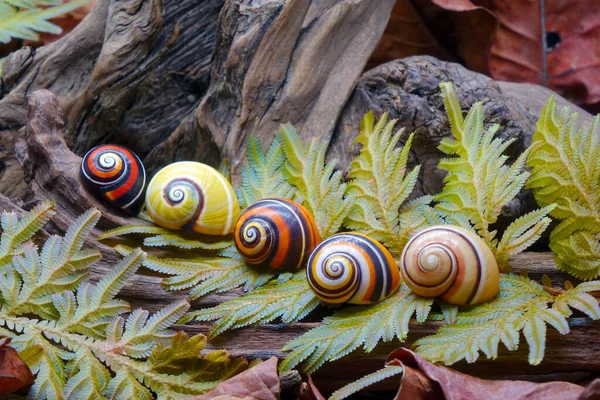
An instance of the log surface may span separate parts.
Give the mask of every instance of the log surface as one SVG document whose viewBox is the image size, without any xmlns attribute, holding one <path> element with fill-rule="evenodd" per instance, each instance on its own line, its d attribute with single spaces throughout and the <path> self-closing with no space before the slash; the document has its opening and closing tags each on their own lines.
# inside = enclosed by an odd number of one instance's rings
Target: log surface
<svg viewBox="0 0 600 400">
<path fill-rule="evenodd" d="M 140 221 L 116 215 L 96 199 L 83 191 L 80 184 L 78 170 L 80 158 L 69 150 L 63 137 L 64 127 L 61 110 L 55 96 L 47 90 L 33 92 L 29 99 L 30 117 L 19 138 L 17 154 L 33 186 L 34 200 L 55 199 L 59 214 L 47 228 L 50 232 L 63 232 L 79 213 L 90 207 L 96 207 L 105 211 L 100 225 L 102 229 Z M 527 347 L 523 342 L 516 352 L 501 351 L 497 360 L 480 359 L 476 364 L 458 363 L 455 368 L 466 373 L 488 378 L 515 378 L 541 381 L 559 379 L 582 383 L 600 374 L 600 344 L 597 340 L 600 329 L 600 322 L 577 316 L 570 320 L 571 334 L 562 336 L 549 327 L 545 360 L 540 366 L 532 367 L 527 362 Z M 252 358 L 284 357 L 281 348 L 289 341 L 318 326 L 320 322 L 310 322 L 310 314 L 306 322 L 283 324 L 269 324 L 226 332 L 209 342 L 207 350 L 224 348 L 236 356 Z M 329 392 L 380 368 L 389 352 L 399 346 L 408 346 L 420 337 L 434 333 L 441 323 L 428 321 L 422 324 L 411 322 L 408 340 L 401 344 L 397 340 L 380 345 L 371 353 L 356 352 L 340 361 L 327 364 L 314 375 L 315 382 L 325 392 Z M 185 292 L 168 292 L 161 286 L 161 278 L 157 276 L 137 274 L 127 283 L 120 296 L 133 306 L 155 311 L 178 299 L 190 300 Z M 562 286 L 567 276 L 557 270 L 551 252 L 527 252 L 514 257 L 510 261 L 516 273 L 525 268 L 531 278 L 540 281 L 543 274 L 547 274 L 555 286 Z M 120 258 L 112 248 L 95 240 L 100 231 L 96 228 L 86 245 L 100 249 L 104 258 L 93 267 L 92 280 L 97 280 Z M 208 308 L 243 295 L 243 290 L 237 289 L 225 293 L 211 294 L 191 302 L 192 309 Z M 208 333 L 211 322 L 193 322 L 175 327 L 191 334 Z M 22 213 L 21 206 L 0 195 L 0 207 Z M 374 388 L 381 390 L 392 390 L 398 382 L 390 378 Z"/>
</svg>

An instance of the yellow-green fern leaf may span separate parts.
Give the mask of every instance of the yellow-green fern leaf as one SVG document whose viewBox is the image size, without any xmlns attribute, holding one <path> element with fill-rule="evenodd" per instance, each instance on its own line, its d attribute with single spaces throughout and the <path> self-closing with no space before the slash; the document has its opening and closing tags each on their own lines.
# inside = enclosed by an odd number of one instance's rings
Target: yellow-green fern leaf
<svg viewBox="0 0 600 400">
<path fill-rule="evenodd" d="M 142 309 L 130 310 L 129 303 L 116 297 L 146 258 L 141 249 L 133 249 L 94 285 L 85 279 L 92 263 L 98 259 L 96 252 L 80 248 L 98 220 L 99 212 L 92 210 L 77 218 L 64 237 L 53 235 L 48 238 L 41 251 L 32 243 L 13 239 L 21 232 L 27 232 L 26 237 L 35 235 L 26 227 L 38 223 L 43 212 L 35 210 L 20 219 L 4 213 L 2 223 L 11 245 L 7 247 L 7 254 L 15 254 L 7 267 L 0 272 L 0 333 L 10 337 L 15 348 L 37 376 L 34 384 L 29 390 L 29 397 L 39 399 L 72 398 L 82 399 L 113 398 L 150 399 L 155 395 L 162 399 L 172 399 L 201 394 L 213 389 L 219 382 L 246 368 L 248 362 L 232 360 L 223 352 L 200 355 L 206 341 L 202 335 L 188 340 L 183 334 L 177 335 L 171 328 L 190 308 L 186 301 L 175 302 L 152 314 Z"/>
<path fill-rule="evenodd" d="M 405 171 L 413 135 L 410 135 L 403 146 L 397 146 L 404 131 L 394 132 L 395 121 L 389 121 L 386 113 L 375 123 L 374 113 L 370 112 L 362 120 L 360 133 L 354 142 L 362 146 L 360 154 L 352 161 L 348 175 L 350 179 L 348 193 L 355 198 L 354 205 L 344 222 L 345 227 L 367 234 L 383 243 L 395 257 L 399 257 L 404 246 L 414 231 L 427 224 L 439 222 L 429 205 L 431 198 L 427 196 L 404 205 L 414 188 L 419 172 L 418 166 L 409 172 Z"/>
<path fill-rule="evenodd" d="M 353 195 L 346 195 L 346 185 L 343 181 L 341 171 L 335 171 L 336 161 L 331 161 L 325 164 L 326 144 L 313 139 L 307 147 L 303 144 L 292 125 L 282 126 L 278 133 L 278 139 L 281 144 L 286 160 L 283 166 L 283 171 L 287 180 L 296 190 L 296 194 L 315 218 L 322 237 L 330 236 L 338 231 L 351 208 L 353 201 Z"/>
<path fill-rule="evenodd" d="M 341 358 L 358 348 L 362 346 L 364 351 L 369 352 L 381 341 L 388 342 L 396 337 L 401 341 L 405 340 L 408 333 L 410 320 L 416 312 L 416 319 L 421 322 L 425 321 L 430 311 L 433 300 L 420 297 L 411 292 L 406 285 L 402 285 L 398 293 L 375 305 L 348 307 L 334 313 L 334 315 L 325 319 L 322 325 L 309 331 L 286 345 L 283 350 L 290 352 L 280 366 L 280 370 L 289 370 L 301 364 L 304 372 L 310 374 L 317 370 L 323 363 Z"/>
<path fill-rule="evenodd" d="M 528 163 L 532 168 L 532 174 L 527 185 L 531 188 L 538 203 L 542 205 L 557 204 L 551 213 L 553 217 L 563 220 L 550 236 L 550 246 L 555 255 L 557 267 L 581 279 L 591 279 L 600 275 L 600 157 L 600 117 L 596 117 L 591 126 L 576 129 L 577 113 L 571 114 L 566 107 L 558 114 L 556 102 L 551 98 L 542 111 L 538 122 L 533 140 L 536 150 L 529 155 Z"/>
<path fill-rule="evenodd" d="M 399 366 L 387 366 L 382 369 L 367 375 L 354 382 L 353 382 L 334 392 L 328 400 L 340 400 L 345 399 L 365 388 L 386 379 L 403 373 L 403 368 Z"/>
<path fill-rule="evenodd" d="M 318 306 L 319 301 L 308 285 L 304 271 L 293 274 L 291 278 L 283 282 L 275 280 L 241 297 L 222 303 L 215 307 L 191 313 L 185 319 L 194 318 L 201 321 L 216 320 L 209 333 L 209 337 L 214 337 L 227 330 L 240 328 L 246 326 L 266 323 L 279 318 L 285 323 L 295 322 L 301 319 Z"/>
<path fill-rule="evenodd" d="M 37 32 L 43 32 L 55 34 L 61 33 L 62 29 L 48 20 L 60 16 L 87 4 L 91 0 L 72 0 L 67 2 L 45 1 L 9 0 L 0 0 L 0 42 L 7 43 L 13 38 L 16 38 L 35 41 L 39 40 L 39 36 Z M 39 5 L 55 5 L 54 7 L 46 8 L 35 8 Z"/>
<path fill-rule="evenodd" d="M 503 208 L 515 197 L 525 184 L 530 174 L 523 168 L 532 148 L 528 149 L 517 158 L 511 166 L 507 164 L 508 157 L 502 154 L 515 139 L 506 141 L 494 137 L 500 126 L 494 124 L 485 131 L 483 125 L 483 112 L 481 103 L 474 104 L 464 119 L 459 103 L 451 83 L 441 83 L 441 88 L 445 106 L 454 137 L 442 139 L 439 149 L 450 157 L 442 159 L 439 164 L 439 168 L 447 172 L 442 192 L 435 197 L 438 202 L 436 207 L 446 219 L 446 221 L 474 231 L 480 235 L 496 255 L 501 268 L 507 263 L 509 257 L 525 249 L 538 239 L 549 223 L 547 215 L 553 206 L 547 203 L 544 209 L 535 211 L 519 219 L 507 230 L 500 241 L 496 237 L 497 232 L 491 229 Z"/>
<path fill-rule="evenodd" d="M 550 325 L 563 335 L 569 332 L 567 318 L 571 313 L 570 307 L 581 309 L 594 319 L 600 318 L 598 300 L 587 294 L 600 286 L 600 282 L 584 284 L 556 297 L 546 292 L 543 287 L 527 278 L 510 274 L 502 274 L 500 284 L 500 292 L 494 300 L 481 305 L 461 308 L 453 323 L 443 326 L 433 335 L 419 339 L 415 344 L 418 354 L 433 362 L 441 362 L 447 365 L 463 360 L 474 363 L 482 353 L 492 359 L 497 357 L 499 344 L 503 343 L 508 350 L 515 351 L 519 344 L 519 333 L 522 332 L 529 347 L 529 362 L 533 365 L 539 364 L 544 357 L 547 325 Z"/>
</svg>

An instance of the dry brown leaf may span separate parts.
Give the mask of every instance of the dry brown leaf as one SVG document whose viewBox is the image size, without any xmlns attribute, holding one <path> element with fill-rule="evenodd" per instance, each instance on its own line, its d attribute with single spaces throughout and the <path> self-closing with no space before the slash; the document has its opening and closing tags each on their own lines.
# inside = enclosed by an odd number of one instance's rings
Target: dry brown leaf
<svg viewBox="0 0 600 400">
<path fill-rule="evenodd" d="M 520 400 L 538 400 L 547 399 L 576 400 L 585 389 L 580 386 L 565 382 L 536 383 L 523 381 L 491 380 L 486 380 L 470 376 L 439 365 L 432 364 L 408 349 L 400 348 L 391 353 L 386 360 L 386 364 L 401 366 L 405 369 L 405 373 L 402 377 L 400 388 L 396 397 L 397 400 L 418 400 L 422 399 L 433 400 L 453 399 Z"/>
<path fill-rule="evenodd" d="M 14 348 L 8 346 L 11 341 L 11 339 L 7 337 L 0 338 L 0 395 L 5 394 L 12 393 L 22 388 L 33 384 L 34 378 L 28 366 L 20 358 Z"/>
<path fill-rule="evenodd" d="M 188 398 L 188 400 L 206 400 L 213 399 L 223 400 L 227 399 L 244 400 L 277 400 L 280 391 L 279 378 L 277 368 L 277 357 L 271 357 L 270 359 L 255 366 L 221 383 L 213 390 L 207 394 Z"/>
<path fill-rule="evenodd" d="M 489 56 L 492 37 L 497 27 L 497 21 L 495 16 L 485 8 L 477 6 L 468 0 L 397 0 L 393 10 L 387 27 L 369 62 L 369 66 L 374 66 L 390 60 L 416 55 L 431 55 L 443 60 L 467 63 L 471 69 L 484 73 L 489 73 Z"/>
<path fill-rule="evenodd" d="M 311 377 L 309 375 L 307 382 L 302 382 L 302 384 L 298 387 L 297 392 L 297 396 L 298 400 L 326 400 L 326 398 L 322 395 L 318 389 L 314 384 Z"/>
<path fill-rule="evenodd" d="M 485 73 L 498 80 L 535 83 L 549 87 L 575 103 L 591 105 L 600 102 L 600 0 L 527 0 L 517 1 L 495 0 L 399 0 L 391 16 L 390 21 L 369 66 L 394 59 L 414 55 L 431 55 L 444 60 L 461 62 L 474 71 Z"/>
<path fill-rule="evenodd" d="M 501 0 L 472 0 L 484 6 L 498 16 L 500 27 L 492 43 L 491 76 L 495 79 L 536 83 L 549 87 L 575 102 L 581 104 L 592 104 L 600 101 L 600 20 L 600 3 L 596 0 L 531 0 L 516 2 L 509 2 Z M 548 43 L 554 46 L 544 51 L 544 41 L 547 37 L 552 41 L 559 40 L 559 43 Z"/>
<path fill-rule="evenodd" d="M 600 379 L 596 379 L 590 383 L 579 396 L 578 400 L 596 400 L 600 399 Z"/>
</svg>

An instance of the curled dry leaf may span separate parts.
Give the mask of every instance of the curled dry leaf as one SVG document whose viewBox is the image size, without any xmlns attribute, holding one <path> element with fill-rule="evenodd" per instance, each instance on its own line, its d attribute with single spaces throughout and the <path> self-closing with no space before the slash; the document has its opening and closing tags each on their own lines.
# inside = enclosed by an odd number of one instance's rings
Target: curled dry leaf
<svg viewBox="0 0 600 400">
<path fill-rule="evenodd" d="M 7 337 L 2 337 L 0 340 L 0 395 L 5 394 L 12 393 L 22 388 L 33 384 L 34 378 L 28 366 L 19 357 L 15 349 L 9 346 L 11 339 Z"/>
<path fill-rule="evenodd" d="M 318 389 L 314 384 L 311 377 L 308 376 L 307 382 L 302 382 L 302 384 L 298 387 L 297 392 L 297 396 L 298 400 L 325 400 L 326 398 L 322 395 Z"/>
<path fill-rule="evenodd" d="M 578 399 L 584 388 L 574 384 L 563 382 L 536 383 L 523 381 L 493 380 L 486 380 L 470 376 L 439 365 L 432 364 L 408 349 L 400 348 L 391 353 L 386 360 L 386 365 L 395 365 L 404 367 L 404 373 L 401 379 L 400 387 L 395 399 L 400 400 L 416 400 L 420 399 L 437 400 L 448 399 L 525 400 L 560 399 L 564 400 L 573 399 Z"/>
<path fill-rule="evenodd" d="M 271 357 L 270 359 L 255 366 L 219 384 L 217 387 L 207 394 L 188 398 L 188 400 L 213 400 L 217 399 L 222 400 L 228 399 L 233 400 L 277 400 L 280 389 L 277 367 L 277 357 Z"/>
<path fill-rule="evenodd" d="M 600 378 L 596 379 L 589 384 L 580 395 L 578 399 L 579 400 L 595 400 L 600 399 Z"/>
</svg>

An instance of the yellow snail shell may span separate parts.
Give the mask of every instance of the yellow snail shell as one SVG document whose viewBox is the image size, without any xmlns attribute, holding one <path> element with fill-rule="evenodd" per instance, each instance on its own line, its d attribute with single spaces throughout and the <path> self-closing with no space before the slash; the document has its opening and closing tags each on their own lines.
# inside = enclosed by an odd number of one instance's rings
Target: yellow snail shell
<svg viewBox="0 0 600 400">
<path fill-rule="evenodd" d="M 497 295 L 499 288 L 499 269 L 493 253 L 483 240 L 475 234 L 465 229 L 454 226 L 433 226 L 418 233 L 408 242 L 401 256 L 400 269 L 402 277 L 412 291 L 424 297 L 439 297 L 448 303 L 457 305 L 472 304 L 479 304 L 490 300 Z"/>
<path fill-rule="evenodd" d="M 148 186 L 146 197 L 146 205 L 148 213 L 154 222 L 163 227 L 170 229 L 182 230 L 210 235 L 227 235 L 232 233 L 235 223 L 240 213 L 237 197 L 231 185 L 223 175 L 210 166 L 196 162 L 177 162 L 164 167 L 153 177 Z"/>
</svg>

